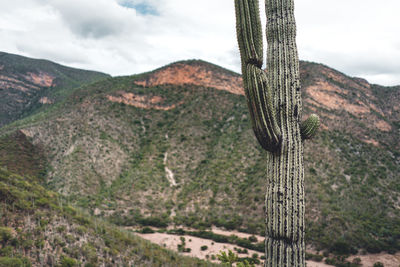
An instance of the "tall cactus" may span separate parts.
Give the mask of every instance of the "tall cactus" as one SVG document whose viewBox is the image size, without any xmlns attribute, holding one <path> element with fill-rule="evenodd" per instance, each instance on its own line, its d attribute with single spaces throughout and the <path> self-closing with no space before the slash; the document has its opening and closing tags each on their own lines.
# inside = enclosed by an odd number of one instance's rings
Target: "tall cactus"
<svg viewBox="0 0 400 267">
<path fill-rule="evenodd" d="M 305 208 L 304 197 L 303 141 L 314 135 L 319 125 L 319 117 L 313 114 L 304 122 L 300 124 L 302 111 L 299 74 L 299 63 L 296 44 L 296 28 L 294 16 L 294 0 L 266 0 L 266 13 L 267 19 L 266 34 L 268 43 L 267 56 L 267 73 L 261 69 L 263 62 L 263 44 L 258 0 L 235 0 L 237 34 L 241 57 L 243 80 L 248 106 L 255 135 L 261 146 L 268 151 L 267 174 L 268 185 L 266 195 L 266 257 L 265 266 L 305 266 L 304 221 L 304 212 Z"/>
</svg>

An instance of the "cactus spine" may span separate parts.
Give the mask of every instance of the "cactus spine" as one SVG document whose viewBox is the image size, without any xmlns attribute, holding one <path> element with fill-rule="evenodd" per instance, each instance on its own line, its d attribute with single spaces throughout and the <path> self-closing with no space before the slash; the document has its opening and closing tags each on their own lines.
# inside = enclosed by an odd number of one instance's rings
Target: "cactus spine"
<svg viewBox="0 0 400 267">
<path fill-rule="evenodd" d="M 315 133 L 319 125 L 319 118 L 314 114 L 302 124 L 300 124 L 302 109 L 299 74 L 299 63 L 296 44 L 296 28 L 294 16 L 294 0 L 266 0 L 266 7 L 267 23 L 266 32 L 268 44 L 267 55 L 267 73 L 261 69 L 263 62 L 263 44 L 258 0 L 235 0 L 236 20 L 237 35 L 241 57 L 243 80 L 247 102 L 255 135 L 261 146 L 268 151 L 267 174 L 268 186 L 266 196 L 266 257 L 265 266 L 305 266 L 304 221 L 304 178 L 303 155 L 303 140 L 311 138 Z"/>
</svg>

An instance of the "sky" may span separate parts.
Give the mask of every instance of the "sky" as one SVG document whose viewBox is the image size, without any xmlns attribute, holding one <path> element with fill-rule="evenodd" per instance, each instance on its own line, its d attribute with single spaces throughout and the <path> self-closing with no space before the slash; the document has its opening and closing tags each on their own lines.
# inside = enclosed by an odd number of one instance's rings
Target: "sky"
<svg viewBox="0 0 400 267">
<path fill-rule="evenodd" d="M 0 51 L 49 60 L 69 66 L 106 72 L 114 76 L 134 74 L 152 70 L 175 61 L 190 59 L 202 59 L 240 73 L 240 60 L 235 31 L 234 0 L 30 0 L 0 0 Z M 365 78 L 370 82 L 385 85 L 400 85 L 400 0 L 295 0 L 295 12 L 297 27 L 297 42 L 300 59 L 325 64 L 348 75 Z M 265 25 L 264 2 L 260 0 L 261 16 Z"/>
</svg>

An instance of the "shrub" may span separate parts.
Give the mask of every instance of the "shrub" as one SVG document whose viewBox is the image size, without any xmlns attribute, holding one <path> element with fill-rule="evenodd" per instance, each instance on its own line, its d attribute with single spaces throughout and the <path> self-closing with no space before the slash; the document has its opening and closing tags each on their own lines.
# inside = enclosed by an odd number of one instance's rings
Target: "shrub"
<svg viewBox="0 0 400 267">
<path fill-rule="evenodd" d="M 168 226 L 169 222 L 168 218 L 152 217 L 149 217 L 145 218 L 140 218 L 137 222 L 145 226 L 151 226 L 161 228 L 165 228 Z"/>
<path fill-rule="evenodd" d="M 9 257 L 13 256 L 13 254 L 14 248 L 10 246 L 6 246 L 0 249 L 0 256 L 4 256 Z"/>
<path fill-rule="evenodd" d="M 155 232 L 155 231 L 149 227 L 144 227 L 140 232 L 144 234 L 156 233 Z"/>
<path fill-rule="evenodd" d="M 314 257 L 312 259 L 317 262 L 321 262 L 323 258 L 323 256 L 318 254 L 316 255 L 314 255 Z"/>
<path fill-rule="evenodd" d="M 201 251 L 204 251 L 208 249 L 208 246 L 204 245 L 205 246 L 201 246 Z"/>
<path fill-rule="evenodd" d="M 56 229 L 58 233 L 62 233 L 66 231 L 66 227 L 67 226 L 63 225 L 56 228 Z"/>
<path fill-rule="evenodd" d="M 261 263 L 259 259 L 255 258 L 246 257 L 242 258 L 238 258 L 238 262 L 244 264 L 244 266 L 254 266 L 254 264 L 258 264 L 257 265 Z"/>
<path fill-rule="evenodd" d="M 0 257 L 0 267 L 18 267 L 23 266 L 23 262 L 19 259 L 18 258 Z"/>
<path fill-rule="evenodd" d="M 374 263 L 373 267 L 384 267 L 383 263 L 379 262 L 375 262 L 377 263 Z"/>
<path fill-rule="evenodd" d="M 66 256 L 62 256 L 60 262 L 61 267 L 73 267 L 78 266 L 78 264 L 76 260 L 68 257 Z"/>
<path fill-rule="evenodd" d="M 0 227 L 0 243 L 4 246 L 12 237 L 12 229 L 8 227 Z"/>
<path fill-rule="evenodd" d="M 352 262 L 354 265 L 358 265 L 361 266 L 361 259 L 359 257 L 355 257 L 357 258 L 354 258 Z"/>
<path fill-rule="evenodd" d="M 344 255 L 352 253 L 354 249 L 352 249 L 352 248 L 346 241 L 342 240 L 337 240 L 332 246 L 330 250 L 334 253 L 340 255 Z"/>
<path fill-rule="evenodd" d="M 248 237 L 248 240 L 253 243 L 257 242 L 258 241 L 256 237 L 252 235 L 253 236 Z"/>
<path fill-rule="evenodd" d="M 325 261 L 326 264 L 330 265 L 334 265 L 336 263 L 335 259 L 330 258 L 326 258 Z"/>
<path fill-rule="evenodd" d="M 311 260 L 315 261 L 320 262 L 322 261 L 323 257 L 322 255 L 309 253 L 306 252 L 306 260 Z"/>
</svg>

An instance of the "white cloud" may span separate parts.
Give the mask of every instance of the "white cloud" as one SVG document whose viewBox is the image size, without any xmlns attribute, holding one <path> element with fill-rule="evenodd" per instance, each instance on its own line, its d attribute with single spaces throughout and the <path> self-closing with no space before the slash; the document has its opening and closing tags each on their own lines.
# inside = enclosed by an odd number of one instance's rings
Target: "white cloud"
<svg viewBox="0 0 400 267">
<path fill-rule="evenodd" d="M 176 0 L 14 0 L 3 3 L 0 12 L 0 50 L 38 58 L 45 58 L 76 67 L 99 70 L 115 75 L 139 73 L 182 59 L 200 58 L 240 72 L 240 64 L 235 32 L 234 4 L 232 0 L 208 0 L 198 1 Z M 400 37 L 398 29 L 400 18 L 396 13 L 400 8 L 399 0 L 385 0 L 385 3 L 369 0 L 295 0 L 299 54 L 301 59 L 323 63 L 350 75 L 367 78 L 371 82 L 386 84 L 400 84 Z M 261 16 L 265 22 L 263 10 Z"/>
<path fill-rule="evenodd" d="M 298 41 L 299 53 L 301 58 L 326 64 L 350 75 L 363 77 L 371 82 L 385 84 L 400 84 L 400 48 L 396 45 L 400 40 L 398 26 L 400 22 L 400 17 L 396 14 L 400 9 L 400 2 L 395 0 L 386 0 L 384 3 L 370 0 L 327 0 L 323 1 L 305 0 L 298 0 L 296 12 L 298 27 Z"/>
<path fill-rule="evenodd" d="M 69 29 L 75 34 L 84 38 L 100 38 L 118 35 L 126 31 L 130 27 L 137 28 L 143 25 L 135 10 L 122 7 L 113 1 L 107 0 L 86 1 L 78 0 L 52 0 L 47 2 L 47 4 L 54 8 L 59 14 L 62 20 Z"/>
</svg>

